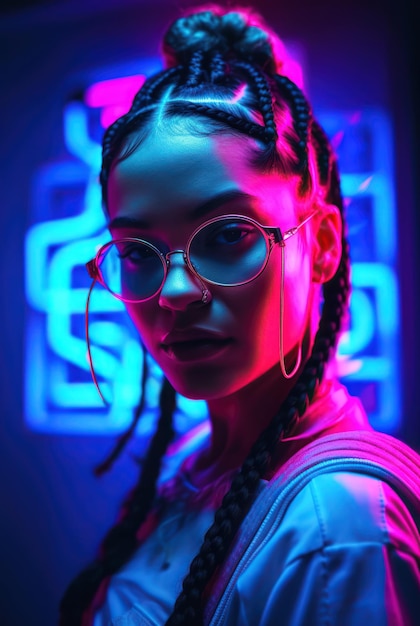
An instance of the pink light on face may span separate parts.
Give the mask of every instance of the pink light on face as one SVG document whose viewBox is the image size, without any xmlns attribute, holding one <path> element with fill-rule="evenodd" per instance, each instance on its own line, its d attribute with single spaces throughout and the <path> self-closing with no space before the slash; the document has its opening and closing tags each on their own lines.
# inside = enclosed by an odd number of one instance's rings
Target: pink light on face
<svg viewBox="0 0 420 626">
<path fill-rule="evenodd" d="M 101 81 L 93 84 L 86 90 L 85 97 L 85 101 L 88 106 L 94 108 L 102 108 L 101 115 L 101 124 L 105 128 L 115 121 L 116 119 L 128 111 L 134 97 L 145 81 L 146 75 L 134 75 L 125 77 Z"/>
</svg>

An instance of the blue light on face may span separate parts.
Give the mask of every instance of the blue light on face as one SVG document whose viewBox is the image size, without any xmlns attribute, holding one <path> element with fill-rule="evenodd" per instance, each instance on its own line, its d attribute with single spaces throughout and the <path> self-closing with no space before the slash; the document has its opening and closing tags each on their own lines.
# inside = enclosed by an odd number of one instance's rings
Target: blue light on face
<svg viewBox="0 0 420 626">
<path fill-rule="evenodd" d="M 114 399 L 111 407 L 104 407 L 91 380 L 84 333 L 84 311 L 90 283 L 84 265 L 95 253 L 99 246 L 109 239 L 102 210 L 98 175 L 101 154 L 98 109 L 107 122 L 127 109 L 134 85 L 125 76 L 124 88 L 115 89 L 115 84 L 103 81 L 87 88 L 85 101 L 68 103 L 63 110 L 64 137 L 70 158 L 44 167 L 35 175 L 32 198 L 33 226 L 28 230 L 25 247 L 26 291 L 29 308 L 26 343 L 26 420 L 30 428 L 46 432 L 115 433 L 127 427 L 141 395 L 140 381 L 145 360 L 148 364 L 149 376 L 145 391 L 147 411 L 138 428 L 147 433 L 154 424 L 161 378 L 161 371 L 143 351 L 122 304 L 98 286 L 93 290 L 90 309 L 90 335 L 94 365 L 104 396 Z M 359 114 L 328 113 L 317 116 L 336 145 L 339 157 L 353 254 L 351 322 L 340 343 L 340 362 L 348 387 L 364 401 L 373 424 L 380 429 L 392 432 L 398 427 L 400 419 L 399 347 L 398 328 L 399 317 L 398 280 L 396 269 L 396 221 L 392 161 L 392 132 L 385 112 L 366 111 Z M 205 403 L 179 398 L 178 425 L 183 431 L 206 415 Z"/>
</svg>

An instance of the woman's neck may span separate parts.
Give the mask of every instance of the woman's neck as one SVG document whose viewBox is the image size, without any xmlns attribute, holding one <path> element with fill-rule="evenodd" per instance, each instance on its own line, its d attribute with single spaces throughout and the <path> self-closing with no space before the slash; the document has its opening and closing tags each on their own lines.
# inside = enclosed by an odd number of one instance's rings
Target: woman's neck
<svg viewBox="0 0 420 626">
<path fill-rule="evenodd" d="M 208 484 L 222 474 L 241 466 L 249 453 L 254 443 L 262 432 L 269 424 L 294 385 L 296 379 L 286 380 L 282 379 L 278 365 L 270 370 L 261 378 L 242 389 L 226 397 L 209 401 L 208 405 L 211 424 L 211 434 L 209 446 L 198 454 L 189 470 L 194 477 L 194 484 L 201 485 Z"/>
<path fill-rule="evenodd" d="M 211 434 L 208 446 L 193 459 L 189 469 L 194 483 L 198 486 L 207 484 L 217 479 L 220 475 L 240 467 L 247 457 L 254 443 L 271 422 L 297 381 L 312 347 L 317 321 L 315 318 L 307 328 L 302 345 L 302 363 L 297 373 L 291 379 L 285 379 L 281 373 L 280 364 L 276 364 L 262 376 L 230 395 L 208 401 L 208 407 L 211 426 Z M 286 368 L 292 369 L 297 353 L 297 348 L 287 355 Z"/>
</svg>

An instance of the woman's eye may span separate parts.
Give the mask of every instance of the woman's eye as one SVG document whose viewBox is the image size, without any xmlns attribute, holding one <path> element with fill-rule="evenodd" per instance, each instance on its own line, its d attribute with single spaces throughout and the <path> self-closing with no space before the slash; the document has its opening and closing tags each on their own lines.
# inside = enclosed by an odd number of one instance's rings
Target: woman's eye
<svg viewBox="0 0 420 626">
<path fill-rule="evenodd" d="M 231 224 L 232 225 L 225 226 L 221 228 L 213 234 L 212 238 L 212 242 L 217 245 L 217 244 L 226 245 L 231 245 L 236 244 L 242 241 L 247 236 L 249 232 L 249 228 L 243 225 Z"/>
<path fill-rule="evenodd" d="M 118 255 L 121 260 L 127 260 L 133 263 L 140 263 L 145 261 L 156 256 L 152 249 L 148 248 L 147 246 L 134 244 L 126 246 L 118 251 Z"/>
</svg>

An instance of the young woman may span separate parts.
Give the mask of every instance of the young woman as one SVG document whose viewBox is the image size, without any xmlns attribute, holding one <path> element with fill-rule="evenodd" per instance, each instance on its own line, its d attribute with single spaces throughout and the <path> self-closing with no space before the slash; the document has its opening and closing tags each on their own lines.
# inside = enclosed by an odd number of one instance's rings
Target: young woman
<svg viewBox="0 0 420 626">
<path fill-rule="evenodd" d="M 301 90 L 285 74 L 287 67 L 279 40 L 250 11 L 212 8 L 176 20 L 163 39 L 166 70 L 148 79 L 133 102 L 131 110 L 108 129 L 104 137 L 101 180 L 111 239 L 88 265 L 92 277 L 124 301 L 145 346 L 166 375 L 161 394 L 161 417 L 136 487 L 127 499 L 118 521 L 105 538 L 98 559 L 71 584 L 61 604 L 61 625 L 211 624 L 280 626 L 415 624 L 419 603 L 419 489 L 418 459 L 410 449 L 391 438 L 373 433 L 361 405 L 334 379 L 334 352 L 349 297 L 349 260 L 337 164 L 326 137 Z M 209 437 L 190 437 L 173 443 L 172 415 L 175 408 L 175 392 L 207 401 L 211 427 Z"/>
</svg>

